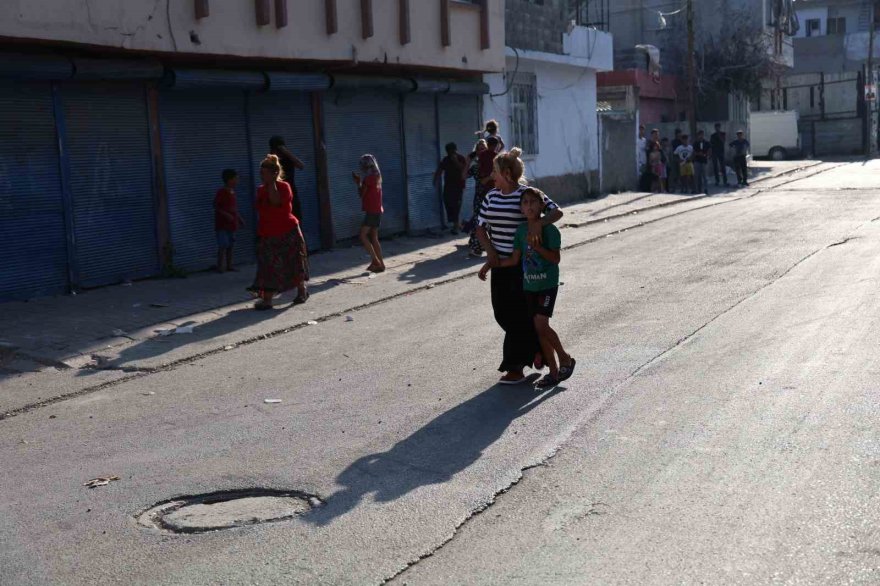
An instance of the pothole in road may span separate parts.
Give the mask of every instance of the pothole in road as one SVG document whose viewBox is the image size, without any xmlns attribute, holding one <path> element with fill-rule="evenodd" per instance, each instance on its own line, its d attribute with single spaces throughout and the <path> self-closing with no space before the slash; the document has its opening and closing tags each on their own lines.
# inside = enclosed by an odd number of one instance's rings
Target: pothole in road
<svg viewBox="0 0 880 586">
<path fill-rule="evenodd" d="M 175 533 L 199 533 L 266 523 L 290 520 L 324 504 L 318 497 L 297 491 L 285 491 L 265 489 L 246 489 L 175 498 L 153 506 L 137 515 L 139 525 Z"/>
</svg>

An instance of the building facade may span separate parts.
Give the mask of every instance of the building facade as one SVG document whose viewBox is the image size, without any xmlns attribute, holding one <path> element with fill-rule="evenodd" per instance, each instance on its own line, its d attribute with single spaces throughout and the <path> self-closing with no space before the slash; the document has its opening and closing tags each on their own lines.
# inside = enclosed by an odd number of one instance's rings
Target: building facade
<svg viewBox="0 0 880 586">
<path fill-rule="evenodd" d="M 505 72 L 484 76 L 491 92 L 483 100 L 483 118 L 499 120 L 507 147 L 518 146 L 523 149 L 528 179 L 556 200 L 571 201 L 599 191 L 598 124 L 596 110 L 596 76 L 599 71 L 610 70 L 612 66 L 612 38 L 595 19 L 602 3 L 572 2 L 564 0 L 506 0 L 506 33 Z"/>
<path fill-rule="evenodd" d="M 0 5 L 0 234 L 0 256 L 0 300 L 51 294 L 180 271 L 208 269 L 215 254 L 212 203 L 223 168 L 239 171 L 238 204 L 245 221 L 236 251 L 240 261 L 252 260 L 255 223 L 253 197 L 258 181 L 256 170 L 272 135 L 280 135 L 306 166 L 294 178 L 303 211 L 302 225 L 310 249 L 327 248 L 357 235 L 361 212 L 350 175 L 362 153 L 376 154 L 383 171 L 387 233 L 417 232 L 444 225 L 440 194 L 430 179 L 446 141 L 469 142 L 480 122 L 485 73 L 502 70 L 505 64 L 503 0 L 366 0 L 359 2 L 320 0 L 233 2 L 226 0 L 85 3 L 75 0 L 18 0 Z"/>
<path fill-rule="evenodd" d="M 687 15 L 684 2 L 671 3 L 666 0 L 620 0 L 614 3 L 609 19 L 609 29 L 614 36 L 614 73 L 600 75 L 600 87 L 618 87 L 623 83 L 632 84 L 640 96 L 640 120 L 646 124 L 685 122 L 689 98 L 686 76 L 688 36 Z M 693 5 L 694 46 L 697 61 L 708 46 L 735 43 L 733 32 L 737 30 L 751 30 L 763 35 L 768 53 L 774 62 L 785 68 L 792 67 L 794 60 L 791 36 L 793 20 L 791 0 L 694 0 Z M 698 121 L 738 119 L 741 123 L 748 123 L 748 97 L 704 89 L 697 102 L 696 111 Z"/>
<path fill-rule="evenodd" d="M 795 64 L 793 70 L 781 80 L 778 87 L 768 82 L 755 106 L 759 110 L 793 110 L 798 112 L 801 136 L 805 151 L 816 156 L 861 154 L 870 145 L 875 151 L 880 131 L 877 114 L 877 101 L 866 100 L 866 86 L 871 82 L 867 66 L 871 27 L 880 32 L 880 10 L 875 0 L 798 0 L 795 5 L 800 27 L 794 41 Z M 874 46 L 875 80 L 880 59 L 880 38 Z"/>
</svg>

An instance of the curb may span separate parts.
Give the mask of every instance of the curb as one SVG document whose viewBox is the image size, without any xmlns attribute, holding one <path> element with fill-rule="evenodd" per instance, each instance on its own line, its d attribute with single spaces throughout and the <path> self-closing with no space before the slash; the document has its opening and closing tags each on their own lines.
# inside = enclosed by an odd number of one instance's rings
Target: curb
<svg viewBox="0 0 880 586">
<path fill-rule="evenodd" d="M 587 226 L 598 223 L 604 223 L 605 221 L 622 218 L 628 216 L 641 212 L 677 205 L 683 203 L 697 201 L 716 196 L 711 194 L 706 194 L 689 197 L 682 196 L 682 199 L 662 203 L 627 212 L 612 215 L 584 221 L 579 223 L 564 223 L 560 228 L 578 228 Z M 820 165 L 826 163 L 826 161 L 816 161 L 810 164 L 783 171 L 776 174 L 760 178 L 752 181 L 752 184 L 767 181 L 806 170 Z"/>
</svg>

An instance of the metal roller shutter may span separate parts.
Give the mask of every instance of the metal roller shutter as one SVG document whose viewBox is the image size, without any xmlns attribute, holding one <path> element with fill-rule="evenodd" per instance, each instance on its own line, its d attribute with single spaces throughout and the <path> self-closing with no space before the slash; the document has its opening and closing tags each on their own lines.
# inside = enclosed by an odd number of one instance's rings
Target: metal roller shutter
<svg viewBox="0 0 880 586">
<path fill-rule="evenodd" d="M 439 160 L 435 95 L 430 94 L 410 94 L 404 98 L 404 133 L 408 195 L 409 230 L 416 231 L 440 227 L 444 224 L 444 215 L 439 191 L 433 183 L 433 175 Z"/>
<path fill-rule="evenodd" d="M 173 262 L 176 267 L 191 271 L 207 269 L 215 264 L 217 250 L 214 223 L 213 201 L 217 190 L 222 186 L 221 174 L 224 168 L 234 168 L 240 176 L 236 194 L 239 212 L 245 220 L 245 226 L 238 231 L 235 252 L 235 262 L 251 262 L 254 257 L 254 216 L 251 165 L 248 149 L 245 95 L 242 89 L 186 89 L 164 91 L 160 97 L 160 120 Z"/>
<path fill-rule="evenodd" d="M 344 239 L 357 236 L 363 217 L 359 198 L 350 173 L 356 169 L 361 155 L 368 153 L 376 155 L 383 177 L 383 201 L 385 212 L 382 225 L 382 233 L 403 232 L 406 228 L 406 191 L 402 169 L 400 101 L 399 95 L 386 92 L 360 90 L 356 92 L 330 92 L 325 99 L 325 139 L 327 145 L 330 189 L 335 239 Z"/>
<path fill-rule="evenodd" d="M 89 287 L 155 275 L 159 267 L 151 173 L 151 162 L 145 92 L 142 84 L 82 84 L 71 83 L 60 86 L 66 126 L 66 144 L 70 168 L 70 184 L 73 203 L 76 255 L 79 271 L 79 285 Z"/>
<path fill-rule="evenodd" d="M 249 102 L 249 119 L 250 137 L 253 153 L 251 168 L 256 170 L 269 149 L 268 144 L 269 138 L 276 134 L 284 137 L 288 149 L 303 161 L 305 168 L 296 172 L 295 179 L 296 189 L 302 208 L 301 228 L 310 250 L 317 250 L 320 246 L 320 204 L 318 198 L 314 146 L 314 130 L 311 103 L 308 93 L 280 91 L 250 96 Z M 258 185 L 260 181 L 255 171 L 255 181 Z"/>
<path fill-rule="evenodd" d="M 459 153 L 465 156 L 473 150 L 475 144 L 479 137 L 475 134 L 480 128 L 479 97 L 474 95 L 438 95 L 439 142 L 441 146 L 451 142 L 457 143 Z M 469 218 L 472 212 L 472 207 L 471 203 L 473 191 L 473 182 L 469 180 L 462 207 L 462 219 Z"/>
<path fill-rule="evenodd" d="M 64 292 L 68 284 L 67 251 L 55 123 L 50 85 L 46 83 L 25 83 L 9 82 L 0 87 L 0 234 L 0 299 L 25 298 L 32 296 Z"/>
</svg>

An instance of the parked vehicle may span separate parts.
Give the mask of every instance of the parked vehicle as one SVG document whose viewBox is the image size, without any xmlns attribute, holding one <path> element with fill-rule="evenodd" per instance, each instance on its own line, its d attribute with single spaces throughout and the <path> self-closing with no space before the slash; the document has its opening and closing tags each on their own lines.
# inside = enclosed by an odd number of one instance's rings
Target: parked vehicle
<svg viewBox="0 0 880 586">
<path fill-rule="evenodd" d="M 798 128 L 798 113 L 794 111 L 762 111 L 750 113 L 750 134 L 751 152 L 754 157 L 766 157 L 777 161 L 801 155 L 801 143 Z"/>
</svg>

